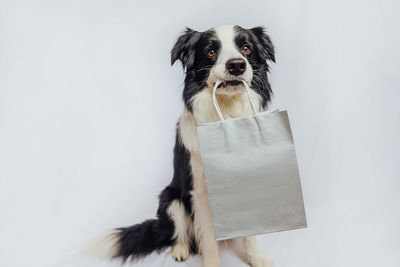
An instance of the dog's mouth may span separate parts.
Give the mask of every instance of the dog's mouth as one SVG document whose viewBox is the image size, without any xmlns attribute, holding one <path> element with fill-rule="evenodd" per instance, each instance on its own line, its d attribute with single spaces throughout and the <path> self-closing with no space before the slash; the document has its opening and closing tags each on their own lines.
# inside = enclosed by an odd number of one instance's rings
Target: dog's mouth
<svg viewBox="0 0 400 267">
<path fill-rule="evenodd" d="M 220 87 L 224 88 L 230 86 L 237 86 L 242 84 L 243 82 L 239 80 L 225 80 L 223 81 L 219 84 L 217 88 L 222 88 Z"/>
</svg>

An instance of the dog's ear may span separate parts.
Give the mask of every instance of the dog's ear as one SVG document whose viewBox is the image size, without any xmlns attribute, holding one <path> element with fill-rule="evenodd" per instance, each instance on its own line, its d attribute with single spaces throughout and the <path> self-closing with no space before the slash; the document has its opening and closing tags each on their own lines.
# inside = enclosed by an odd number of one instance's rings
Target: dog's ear
<svg viewBox="0 0 400 267">
<path fill-rule="evenodd" d="M 195 55 L 194 47 L 200 37 L 200 33 L 189 28 L 186 28 L 186 29 L 183 34 L 179 37 L 173 48 L 171 52 L 171 65 L 172 65 L 179 59 L 182 63 L 183 68 L 187 68 L 186 69 L 194 63 Z"/>
<path fill-rule="evenodd" d="M 254 34 L 256 38 L 255 42 L 257 46 L 258 52 L 259 50 L 260 55 L 263 59 L 264 60 L 270 60 L 275 63 L 275 56 L 274 47 L 270 38 L 265 32 L 265 29 L 262 27 L 256 27 L 249 30 Z"/>
</svg>

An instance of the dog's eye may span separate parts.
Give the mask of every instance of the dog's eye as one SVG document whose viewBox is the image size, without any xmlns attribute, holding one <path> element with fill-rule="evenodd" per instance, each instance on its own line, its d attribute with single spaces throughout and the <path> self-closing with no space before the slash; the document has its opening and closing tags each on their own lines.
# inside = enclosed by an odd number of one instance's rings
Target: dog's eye
<svg viewBox="0 0 400 267">
<path fill-rule="evenodd" d="M 210 58 L 212 58 L 216 56 L 216 51 L 212 49 L 211 49 L 207 52 L 207 56 Z"/>
<path fill-rule="evenodd" d="M 250 54 L 251 51 L 248 45 L 244 45 L 242 48 L 242 53 L 246 55 L 249 54 Z"/>
</svg>

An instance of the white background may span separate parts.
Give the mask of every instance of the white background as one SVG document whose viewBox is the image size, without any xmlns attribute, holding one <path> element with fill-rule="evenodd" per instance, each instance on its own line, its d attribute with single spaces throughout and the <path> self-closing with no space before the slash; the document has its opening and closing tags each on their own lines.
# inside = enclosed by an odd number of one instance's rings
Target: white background
<svg viewBox="0 0 400 267">
<path fill-rule="evenodd" d="M 172 154 L 175 124 L 183 108 L 181 101 L 183 75 L 179 64 L 171 68 L 169 54 L 175 40 L 186 25 L 202 31 L 219 24 L 237 24 L 247 27 L 265 25 L 276 46 L 277 64 L 272 66 L 271 81 L 275 94 L 274 105 L 289 109 L 299 161 L 309 228 L 299 230 L 259 236 L 261 248 L 275 261 L 277 267 L 307 267 L 400 266 L 400 104 L 400 25 L 398 1 L 200 1 L 22 1 L 0 0 L 0 266 L 38 267 L 72 266 L 77 267 L 120 266 L 118 262 L 94 262 L 79 258 L 76 254 L 90 239 L 110 228 L 130 225 L 154 216 L 157 208 L 157 195 L 169 182 L 172 175 Z M 177 264 L 165 254 L 154 254 L 135 266 L 200 266 L 200 257 L 192 257 L 187 263 Z M 223 266 L 243 266 L 230 251 L 222 251 Z"/>
</svg>

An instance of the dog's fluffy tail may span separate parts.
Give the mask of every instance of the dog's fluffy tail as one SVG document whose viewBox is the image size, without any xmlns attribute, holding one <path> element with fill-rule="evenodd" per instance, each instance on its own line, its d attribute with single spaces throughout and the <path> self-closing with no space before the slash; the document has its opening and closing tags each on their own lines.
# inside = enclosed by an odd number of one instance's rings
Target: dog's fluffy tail
<svg viewBox="0 0 400 267">
<path fill-rule="evenodd" d="M 120 258 L 124 261 L 129 258 L 133 260 L 142 258 L 154 251 L 160 251 L 169 246 L 172 245 L 172 240 L 173 226 L 169 224 L 163 224 L 159 219 L 151 219 L 129 227 L 115 229 L 108 232 L 102 236 L 91 242 L 89 246 L 84 251 L 84 255 L 99 259 L 103 259 Z"/>
</svg>

